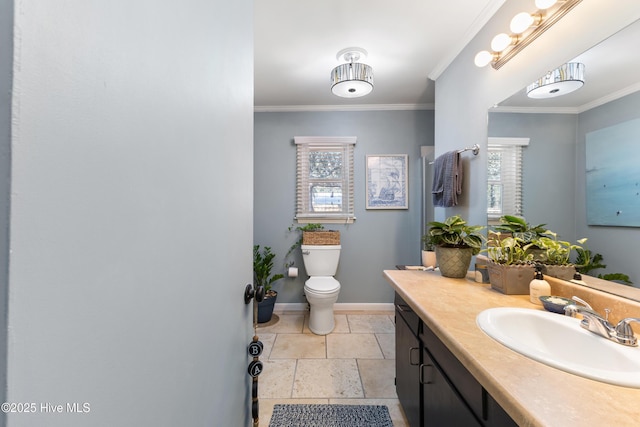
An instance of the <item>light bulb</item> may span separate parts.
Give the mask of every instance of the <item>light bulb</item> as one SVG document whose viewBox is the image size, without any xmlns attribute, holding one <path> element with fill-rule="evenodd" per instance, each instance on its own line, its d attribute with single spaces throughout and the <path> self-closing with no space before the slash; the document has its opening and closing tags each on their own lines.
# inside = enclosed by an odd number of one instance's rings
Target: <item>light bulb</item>
<svg viewBox="0 0 640 427">
<path fill-rule="evenodd" d="M 512 42 L 512 37 L 505 33 L 501 33 L 496 35 L 491 42 L 491 49 L 495 52 L 501 52 L 507 48 Z"/>
<path fill-rule="evenodd" d="M 557 3 L 557 0 L 535 0 L 535 4 L 537 8 L 545 10 L 551 7 Z"/>
<path fill-rule="evenodd" d="M 481 51 L 477 53 L 475 57 L 474 62 L 477 67 L 484 67 L 490 63 L 493 59 L 493 54 L 487 51 Z"/>
<path fill-rule="evenodd" d="M 530 14 L 526 12 L 522 12 L 515 15 L 510 24 L 510 31 L 516 34 L 520 34 L 527 30 L 534 22 L 534 17 Z"/>
</svg>

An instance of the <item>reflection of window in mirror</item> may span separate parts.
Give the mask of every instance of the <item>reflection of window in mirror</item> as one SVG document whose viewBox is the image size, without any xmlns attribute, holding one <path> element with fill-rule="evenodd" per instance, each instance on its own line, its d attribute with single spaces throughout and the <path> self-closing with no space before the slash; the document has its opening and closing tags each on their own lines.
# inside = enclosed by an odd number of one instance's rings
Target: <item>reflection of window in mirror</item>
<svg viewBox="0 0 640 427">
<path fill-rule="evenodd" d="M 523 216 L 522 205 L 522 149 L 529 144 L 529 138 L 489 138 L 487 152 L 488 160 L 487 179 L 487 212 L 489 223 L 498 223 L 499 218 L 504 215 L 512 215 Z"/>
</svg>

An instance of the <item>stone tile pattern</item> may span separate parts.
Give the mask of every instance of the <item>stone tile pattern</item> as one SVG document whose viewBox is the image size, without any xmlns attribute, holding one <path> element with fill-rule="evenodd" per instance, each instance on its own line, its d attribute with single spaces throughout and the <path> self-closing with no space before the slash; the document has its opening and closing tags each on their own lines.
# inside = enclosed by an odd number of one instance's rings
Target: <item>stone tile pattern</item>
<svg viewBox="0 0 640 427">
<path fill-rule="evenodd" d="M 390 312 L 335 313 L 336 327 L 332 333 L 325 336 L 314 335 L 308 328 L 308 313 L 281 313 L 276 323 L 258 327 L 257 334 L 265 346 L 261 359 L 264 364 L 264 369 L 259 378 L 260 427 L 267 427 L 275 404 L 322 404 L 387 405 L 395 427 L 404 427 L 408 425 L 395 391 L 395 335 L 394 314 Z"/>
</svg>

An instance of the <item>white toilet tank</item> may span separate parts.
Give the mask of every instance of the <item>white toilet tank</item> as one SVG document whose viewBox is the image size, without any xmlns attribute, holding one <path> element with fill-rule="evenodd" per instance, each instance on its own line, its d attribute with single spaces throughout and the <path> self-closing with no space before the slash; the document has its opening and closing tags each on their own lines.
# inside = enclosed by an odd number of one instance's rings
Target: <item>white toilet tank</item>
<svg viewBox="0 0 640 427">
<path fill-rule="evenodd" d="M 341 247 L 340 245 L 302 245 L 301 247 L 306 273 L 310 276 L 334 276 L 338 266 Z"/>
</svg>

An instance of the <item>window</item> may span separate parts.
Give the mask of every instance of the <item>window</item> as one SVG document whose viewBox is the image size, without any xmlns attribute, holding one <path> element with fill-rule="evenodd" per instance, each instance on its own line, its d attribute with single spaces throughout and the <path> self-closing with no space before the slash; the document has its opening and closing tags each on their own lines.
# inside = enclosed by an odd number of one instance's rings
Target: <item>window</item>
<svg viewBox="0 0 640 427">
<path fill-rule="evenodd" d="M 297 151 L 296 219 L 300 222 L 345 222 L 349 223 L 355 221 L 353 197 L 353 155 L 356 137 L 294 137 Z"/>
<path fill-rule="evenodd" d="M 530 138 L 488 138 L 488 169 L 487 212 L 489 220 L 497 220 L 503 215 L 515 215 L 522 216 L 522 147 L 528 145 Z"/>
</svg>

